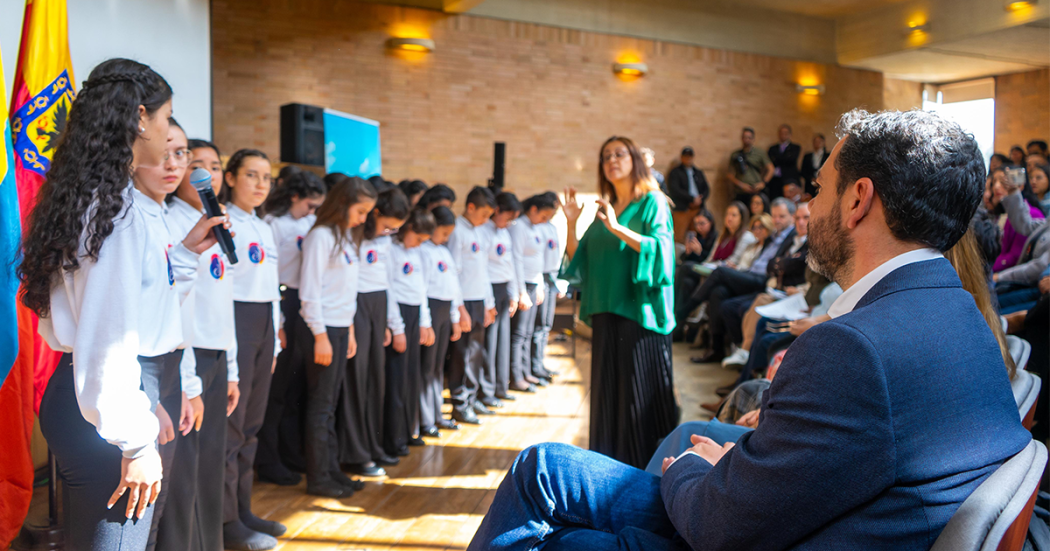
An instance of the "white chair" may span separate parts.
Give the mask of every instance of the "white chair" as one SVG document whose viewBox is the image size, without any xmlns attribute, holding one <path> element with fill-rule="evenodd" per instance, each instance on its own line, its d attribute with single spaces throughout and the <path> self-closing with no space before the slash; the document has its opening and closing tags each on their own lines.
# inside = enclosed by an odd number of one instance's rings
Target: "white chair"
<svg viewBox="0 0 1050 551">
<path fill-rule="evenodd" d="M 1027 429 L 1031 429 L 1034 421 L 1034 413 L 1042 382 L 1038 376 L 1024 369 L 1029 359 L 1031 351 L 1031 345 L 1026 341 L 1014 336 L 1008 336 L 1007 340 L 1010 353 L 1018 367 L 1014 378 L 1011 382 L 1011 387 L 1022 423 Z"/>
<path fill-rule="evenodd" d="M 962 504 L 950 520 L 932 547 L 930 551 L 1019 551 L 1023 547 L 1041 477 L 1047 462 L 1047 451 L 1043 443 L 1033 440 L 1019 453 L 1005 462 L 982 483 Z"/>
<path fill-rule="evenodd" d="M 1031 345 L 1022 338 L 1007 334 L 1006 338 L 1009 352 L 1015 363 L 1018 370 L 1025 369 L 1031 353 Z"/>
</svg>

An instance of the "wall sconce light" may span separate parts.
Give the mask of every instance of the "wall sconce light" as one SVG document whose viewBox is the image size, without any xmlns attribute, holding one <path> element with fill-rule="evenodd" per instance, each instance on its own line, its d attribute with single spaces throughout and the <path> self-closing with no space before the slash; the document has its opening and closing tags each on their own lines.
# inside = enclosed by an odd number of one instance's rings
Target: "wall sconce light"
<svg viewBox="0 0 1050 551">
<path fill-rule="evenodd" d="M 795 89 L 800 93 L 806 95 L 816 96 L 823 95 L 826 90 L 824 85 L 804 85 L 798 84 Z"/>
<path fill-rule="evenodd" d="M 928 33 L 930 26 L 928 22 L 922 21 L 910 21 L 908 24 L 908 31 L 904 34 L 908 35 L 912 35 L 920 33 Z"/>
<path fill-rule="evenodd" d="M 435 43 L 433 40 L 424 38 L 391 38 L 386 41 L 386 46 L 388 49 L 399 50 L 414 52 L 432 52 L 435 48 Z"/>
<path fill-rule="evenodd" d="M 1005 0 L 1004 5 L 1004 10 L 1012 12 L 1019 11 L 1034 7 L 1038 2 L 1038 0 Z"/>
<path fill-rule="evenodd" d="M 621 76 L 636 77 L 644 76 L 648 71 L 648 66 L 644 63 L 615 63 L 613 66 L 614 73 Z"/>
</svg>

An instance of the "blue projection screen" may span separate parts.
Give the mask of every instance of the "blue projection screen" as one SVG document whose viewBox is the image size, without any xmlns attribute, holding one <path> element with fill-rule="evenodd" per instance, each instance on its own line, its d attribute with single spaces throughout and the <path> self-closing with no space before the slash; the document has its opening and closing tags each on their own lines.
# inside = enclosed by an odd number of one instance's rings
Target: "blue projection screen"
<svg viewBox="0 0 1050 551">
<path fill-rule="evenodd" d="M 359 176 L 363 178 L 381 174 L 382 170 L 380 146 L 379 122 L 330 109 L 324 109 L 325 166 L 327 173 L 340 172 L 350 176 Z"/>
</svg>

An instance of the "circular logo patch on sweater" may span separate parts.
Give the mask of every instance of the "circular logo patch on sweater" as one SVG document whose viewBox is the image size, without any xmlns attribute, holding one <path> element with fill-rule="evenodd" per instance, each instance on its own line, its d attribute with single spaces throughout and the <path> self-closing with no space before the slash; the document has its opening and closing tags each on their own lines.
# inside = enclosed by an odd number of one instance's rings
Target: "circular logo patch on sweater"
<svg viewBox="0 0 1050 551">
<path fill-rule="evenodd" d="M 219 254 L 213 254 L 211 257 L 209 270 L 212 277 L 217 280 L 222 280 L 224 276 L 225 268 L 222 258 Z"/>
<path fill-rule="evenodd" d="M 405 275 L 409 275 L 413 273 L 414 269 L 411 263 L 407 262 L 403 265 L 402 270 Z"/>
<path fill-rule="evenodd" d="M 502 256 L 506 251 L 506 247 L 501 243 L 496 245 L 496 252 L 498 256 Z"/>
<path fill-rule="evenodd" d="M 552 250 L 556 248 L 556 244 L 554 240 L 550 238 L 547 242 L 547 248 Z"/>
<path fill-rule="evenodd" d="M 440 260 L 437 264 L 437 268 L 439 272 L 443 273 L 447 271 L 448 267 L 448 266 L 445 262 L 441 261 Z"/>
<path fill-rule="evenodd" d="M 372 264 L 376 263 L 378 259 L 378 253 L 374 250 L 369 250 L 366 254 L 366 259 L 367 263 Z"/>
<path fill-rule="evenodd" d="M 258 243 L 253 242 L 249 244 L 248 251 L 248 255 L 249 259 L 252 263 L 259 264 L 263 262 L 265 258 L 265 252 L 263 247 Z"/>
</svg>

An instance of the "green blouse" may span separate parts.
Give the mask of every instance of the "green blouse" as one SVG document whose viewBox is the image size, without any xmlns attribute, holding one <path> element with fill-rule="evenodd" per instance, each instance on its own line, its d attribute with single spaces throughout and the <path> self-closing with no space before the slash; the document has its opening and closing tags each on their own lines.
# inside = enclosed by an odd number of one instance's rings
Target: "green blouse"
<svg viewBox="0 0 1050 551">
<path fill-rule="evenodd" d="M 617 218 L 620 224 L 641 235 L 640 252 L 636 252 L 609 231 L 601 221 L 596 219 L 585 232 L 571 261 L 561 269 L 560 277 L 579 288 L 582 294 L 579 318 L 585 323 L 591 326 L 591 316 L 600 313 L 612 313 L 633 320 L 645 328 L 661 334 L 668 334 L 675 328 L 673 281 L 675 264 L 672 221 L 669 206 L 663 193 L 653 191 L 628 205 Z"/>
</svg>

